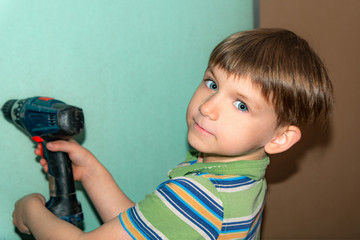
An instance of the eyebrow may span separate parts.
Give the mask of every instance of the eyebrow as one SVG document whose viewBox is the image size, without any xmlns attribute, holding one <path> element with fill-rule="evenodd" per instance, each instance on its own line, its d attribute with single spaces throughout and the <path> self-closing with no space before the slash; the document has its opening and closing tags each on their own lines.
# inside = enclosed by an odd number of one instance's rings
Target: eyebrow
<svg viewBox="0 0 360 240">
<path fill-rule="evenodd" d="M 251 108 L 249 109 L 251 110 L 255 109 L 256 110 L 260 110 L 260 104 L 252 98 L 248 96 L 241 93 L 237 92 L 238 97 L 239 95 L 240 100 L 244 100 L 244 103 L 248 105 L 251 105 L 247 107 Z"/>
<path fill-rule="evenodd" d="M 259 110 L 261 109 L 260 104 L 251 97 L 249 95 L 241 93 L 240 93 L 237 89 L 236 94 L 240 99 L 238 100 L 243 100 L 246 105 L 251 105 L 247 107 L 251 108 L 249 109 L 251 110 L 256 109 L 254 110 Z M 215 79 L 216 80 L 217 78 L 215 74 L 212 69 L 212 67 L 208 67 L 206 71 L 206 72 L 210 72 Z M 253 88 L 254 86 L 250 79 L 248 80 L 238 80 L 241 81 L 250 81 L 250 82 Z"/>
<path fill-rule="evenodd" d="M 205 72 L 205 73 L 210 72 L 212 76 L 214 76 L 216 80 L 216 77 L 211 67 L 208 67 Z"/>
</svg>

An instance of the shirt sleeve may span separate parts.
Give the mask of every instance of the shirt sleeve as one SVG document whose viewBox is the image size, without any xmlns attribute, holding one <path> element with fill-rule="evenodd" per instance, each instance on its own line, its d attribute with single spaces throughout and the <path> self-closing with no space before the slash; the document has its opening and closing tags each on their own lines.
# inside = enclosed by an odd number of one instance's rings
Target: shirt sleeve
<svg viewBox="0 0 360 240">
<path fill-rule="evenodd" d="M 162 183 L 152 194 L 147 195 L 145 199 L 123 213 L 119 216 L 121 223 L 128 233 L 135 239 L 217 239 L 221 230 L 223 218 L 223 208 L 221 200 L 218 194 L 205 186 L 201 183 L 190 177 L 178 177 Z"/>
</svg>

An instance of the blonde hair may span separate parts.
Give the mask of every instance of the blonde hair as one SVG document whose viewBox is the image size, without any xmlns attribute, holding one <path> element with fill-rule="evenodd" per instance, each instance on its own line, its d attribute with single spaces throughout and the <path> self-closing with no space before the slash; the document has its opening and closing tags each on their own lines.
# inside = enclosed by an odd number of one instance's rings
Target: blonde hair
<svg viewBox="0 0 360 240">
<path fill-rule="evenodd" d="M 233 74 L 240 77 L 245 75 L 250 77 L 255 84 L 261 88 L 262 94 L 267 100 L 273 103 L 278 119 L 278 126 L 293 125 L 301 127 L 309 123 L 319 122 L 326 123 L 332 110 L 334 101 L 333 88 L 326 69 L 322 61 L 305 40 L 301 38 L 291 31 L 283 29 L 256 29 L 252 30 L 236 33 L 223 40 L 212 52 L 209 61 L 209 67 L 213 66 L 217 66 L 224 70 L 229 74 Z"/>
</svg>

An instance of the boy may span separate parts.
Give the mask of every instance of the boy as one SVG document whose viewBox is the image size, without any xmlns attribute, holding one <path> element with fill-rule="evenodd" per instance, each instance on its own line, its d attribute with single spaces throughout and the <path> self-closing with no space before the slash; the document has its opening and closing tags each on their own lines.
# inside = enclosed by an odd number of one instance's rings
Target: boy
<svg viewBox="0 0 360 240">
<path fill-rule="evenodd" d="M 319 58 L 304 40 L 289 31 L 281 29 L 259 29 L 234 34 L 223 41 L 212 52 L 204 78 L 191 99 L 187 110 L 188 142 L 196 151 L 189 153 L 186 161 L 169 172 L 170 179 L 162 184 L 142 201 L 135 205 L 118 187 L 110 174 L 91 153 L 74 142 L 59 141 L 47 144 L 48 150 L 68 152 L 73 164 L 75 180 L 80 180 L 104 222 L 102 226 L 91 232 L 85 233 L 52 215 L 44 206 L 44 198 L 38 194 L 29 195 L 16 202 L 13 218 L 14 223 L 21 232 L 31 233 L 38 239 L 259 239 L 266 188 L 264 177 L 266 168 L 269 163 L 268 155 L 284 152 L 301 139 L 301 127 L 316 120 L 322 124 L 326 122 L 333 105 L 333 89 L 325 68 Z M 41 163 L 47 172 L 46 161 L 42 158 Z M 39 148 L 34 151 L 39 155 Z"/>
</svg>

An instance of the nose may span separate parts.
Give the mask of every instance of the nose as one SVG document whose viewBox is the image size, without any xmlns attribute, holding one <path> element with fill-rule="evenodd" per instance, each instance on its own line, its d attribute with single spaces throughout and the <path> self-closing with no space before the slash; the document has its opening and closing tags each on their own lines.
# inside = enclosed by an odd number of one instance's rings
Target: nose
<svg viewBox="0 0 360 240">
<path fill-rule="evenodd" d="M 219 113 L 220 109 L 219 107 L 219 103 L 215 95 L 214 95 L 202 103 L 199 107 L 199 111 L 202 116 L 207 117 L 212 120 L 217 120 L 219 117 Z"/>
</svg>

